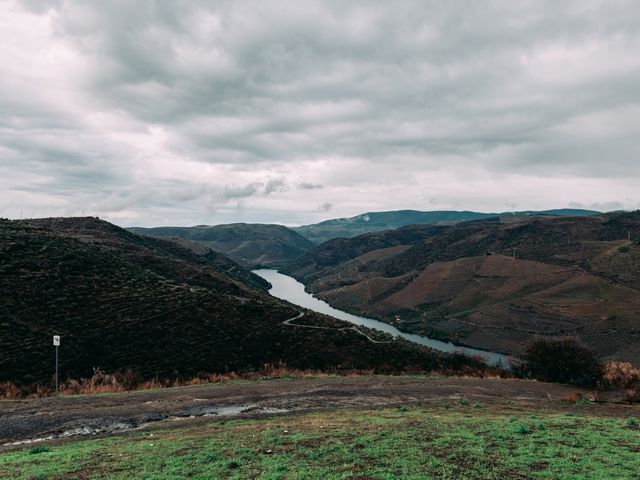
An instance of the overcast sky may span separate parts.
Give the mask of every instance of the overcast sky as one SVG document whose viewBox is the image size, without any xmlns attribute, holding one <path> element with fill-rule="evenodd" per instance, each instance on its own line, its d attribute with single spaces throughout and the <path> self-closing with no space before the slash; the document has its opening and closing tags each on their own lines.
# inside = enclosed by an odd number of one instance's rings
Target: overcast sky
<svg viewBox="0 0 640 480">
<path fill-rule="evenodd" d="M 640 2 L 634 1 L 336 1 L 88 1 L 0 1 L 0 217 L 96 215 L 124 226 L 216 224 L 238 221 L 300 224 L 365 212 L 409 208 L 425 210 L 461 209 L 492 211 L 578 207 L 603 210 L 640 208 Z"/>
</svg>

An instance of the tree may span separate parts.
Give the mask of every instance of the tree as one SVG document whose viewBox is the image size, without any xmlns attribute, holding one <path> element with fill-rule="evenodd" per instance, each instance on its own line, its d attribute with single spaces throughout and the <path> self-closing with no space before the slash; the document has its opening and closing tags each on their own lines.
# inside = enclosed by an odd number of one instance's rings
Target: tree
<svg viewBox="0 0 640 480">
<path fill-rule="evenodd" d="M 523 376 L 534 378 L 544 381 L 563 383 L 569 383 L 581 386 L 594 386 L 601 381 L 603 373 L 603 367 L 594 351 L 590 349 L 573 337 L 552 339 L 544 338 L 536 338 L 528 344 L 519 362 L 514 366 L 514 370 Z"/>
</svg>

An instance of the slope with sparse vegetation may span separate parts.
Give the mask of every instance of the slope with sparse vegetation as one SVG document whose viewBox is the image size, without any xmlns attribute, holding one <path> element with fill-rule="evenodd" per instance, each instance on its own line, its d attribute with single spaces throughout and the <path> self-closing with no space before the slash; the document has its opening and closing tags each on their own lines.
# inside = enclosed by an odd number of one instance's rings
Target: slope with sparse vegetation
<svg viewBox="0 0 640 480">
<path fill-rule="evenodd" d="M 392 322 L 402 330 L 439 337 L 490 350 L 519 354 L 527 343 L 537 335 L 558 336 L 575 335 L 602 356 L 640 363 L 640 357 L 640 212 L 620 213 L 582 217 L 506 217 L 483 219 L 452 226 L 409 226 L 398 230 L 368 234 L 349 239 L 335 239 L 321 245 L 290 263 L 283 271 L 304 282 L 310 291 L 337 308 Z"/>
<path fill-rule="evenodd" d="M 176 227 L 163 227 L 147 228 L 133 227 L 128 230 L 138 234 L 164 238 L 176 238 L 186 247 L 199 251 L 204 247 L 224 254 L 240 264 L 250 267 L 277 266 L 302 254 L 314 246 L 312 242 L 289 228 L 280 225 L 235 223 L 214 226 Z"/>
<path fill-rule="evenodd" d="M 300 310 L 254 287 L 263 287 L 264 281 L 237 265 L 214 254 L 198 255 L 171 242 L 137 235 L 95 218 L 63 218 L 0 222 L 0 381 L 9 380 L 22 384 L 51 381 L 53 366 L 52 334 L 61 334 L 60 367 L 62 379 L 90 377 L 95 366 L 111 373 L 133 368 L 142 378 L 187 377 L 203 373 L 256 370 L 267 364 L 283 363 L 292 368 L 315 369 L 354 369 L 402 370 L 407 368 L 430 369 L 448 365 L 460 367 L 478 362 L 444 355 L 403 342 L 374 343 L 342 322 L 312 313 L 305 314 L 304 323 L 324 328 L 298 328 L 283 324 L 284 320 L 297 316 Z"/>
</svg>

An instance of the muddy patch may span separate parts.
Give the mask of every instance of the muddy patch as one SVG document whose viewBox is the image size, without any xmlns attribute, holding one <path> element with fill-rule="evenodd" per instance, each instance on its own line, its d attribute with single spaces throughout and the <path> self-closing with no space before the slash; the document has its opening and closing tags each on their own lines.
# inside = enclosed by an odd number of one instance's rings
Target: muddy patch
<svg viewBox="0 0 640 480">
<path fill-rule="evenodd" d="M 73 437 L 108 435 L 122 433 L 140 429 L 155 423 L 170 421 L 177 421 L 202 417 L 232 417 L 244 414 L 278 414 L 291 412 L 293 409 L 260 406 L 253 404 L 242 404 L 238 405 L 214 406 L 202 405 L 174 413 L 170 415 L 164 414 L 146 414 L 135 420 L 120 420 L 106 421 L 102 419 L 86 419 L 80 422 L 72 422 L 68 425 L 63 425 L 61 430 L 44 436 L 4 443 L 2 447 L 12 447 L 33 444 L 48 441 Z"/>
<path fill-rule="evenodd" d="M 638 407 L 618 403 L 588 404 L 561 404 L 560 399 L 578 391 L 587 398 L 588 391 L 565 386 L 518 380 L 442 377 L 372 376 L 354 377 L 328 377 L 256 382 L 237 384 L 220 384 L 134 392 L 111 395 L 65 396 L 9 402 L 0 401 L 0 450 L 14 448 L 20 445 L 59 439 L 87 438 L 117 434 L 154 425 L 176 425 L 181 420 L 198 419 L 203 422 L 210 418 L 251 418 L 344 408 L 370 408 L 403 405 L 419 405 L 428 402 L 448 402 L 465 399 L 471 403 L 480 402 L 484 405 L 494 404 L 503 409 L 512 409 L 522 405 L 543 410 L 568 411 L 584 414 L 604 414 L 625 417 L 639 417 Z M 617 402 L 617 392 L 608 392 L 603 400 L 607 402 Z"/>
</svg>

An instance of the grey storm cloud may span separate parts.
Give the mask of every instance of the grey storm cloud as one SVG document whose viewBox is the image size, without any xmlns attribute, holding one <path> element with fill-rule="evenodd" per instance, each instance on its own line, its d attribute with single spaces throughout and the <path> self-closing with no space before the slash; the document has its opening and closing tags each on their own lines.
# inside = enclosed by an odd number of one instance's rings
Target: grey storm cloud
<svg viewBox="0 0 640 480">
<path fill-rule="evenodd" d="M 310 190 L 319 189 L 323 188 L 323 186 L 319 184 L 318 184 L 303 182 L 298 185 L 298 189 L 299 188 L 303 190 Z"/>
<path fill-rule="evenodd" d="M 226 199 L 230 199 L 243 198 L 250 197 L 256 194 L 260 185 L 259 183 L 253 183 L 242 187 L 236 186 L 226 186 L 223 191 L 223 197 Z"/>
<path fill-rule="evenodd" d="M 275 192 L 284 192 L 288 190 L 288 186 L 281 180 L 269 180 L 265 186 L 264 193 L 268 195 Z"/>
<path fill-rule="evenodd" d="M 24 207 L 30 215 L 94 213 L 122 224 L 213 223 L 238 220 L 308 223 L 330 212 L 341 216 L 379 209 L 418 208 L 456 208 L 487 210 L 550 208 L 572 205 L 640 207 L 640 55 L 640 4 L 631 0 L 435 2 L 429 1 L 368 2 L 364 1 L 152 1 L 74 2 L 35 0 L 0 0 L 0 59 L 5 67 L 0 80 L 0 188 L 0 216 L 17 216 Z M 323 202 L 329 194 L 340 209 Z"/>
<path fill-rule="evenodd" d="M 318 211 L 321 212 L 328 212 L 333 209 L 333 204 L 330 202 L 324 202 L 323 204 L 318 207 Z"/>
</svg>

